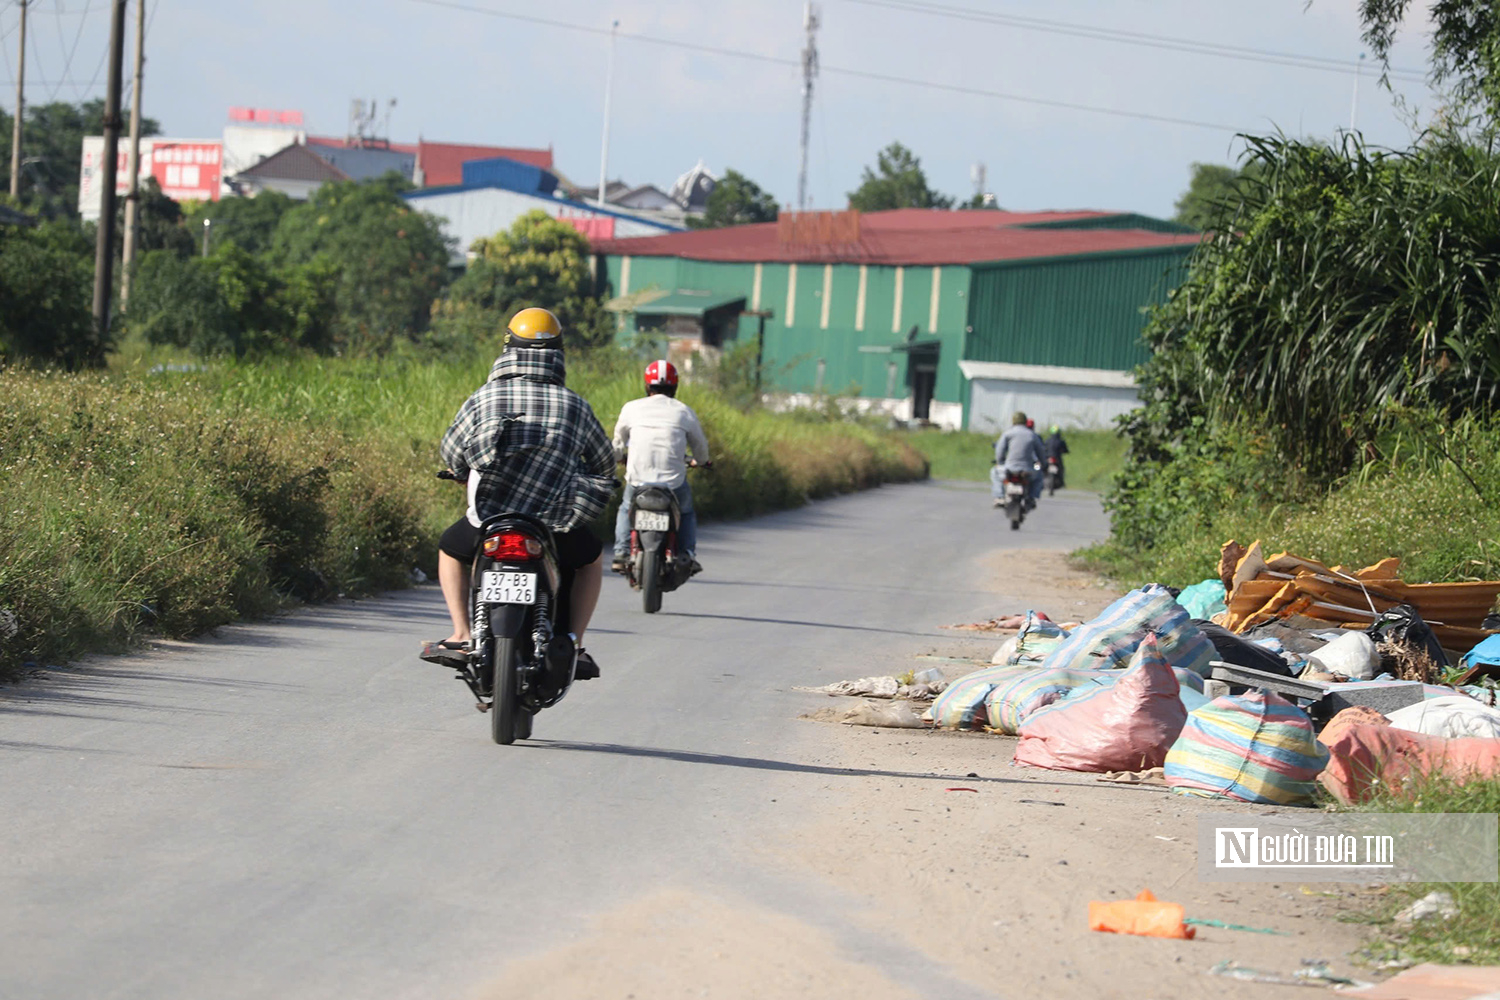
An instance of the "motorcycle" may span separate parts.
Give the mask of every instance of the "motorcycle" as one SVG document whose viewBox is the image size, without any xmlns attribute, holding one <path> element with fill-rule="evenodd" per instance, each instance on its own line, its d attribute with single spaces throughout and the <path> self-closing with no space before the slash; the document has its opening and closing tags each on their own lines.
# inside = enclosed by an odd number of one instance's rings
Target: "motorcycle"
<svg viewBox="0 0 1500 1000">
<path fill-rule="evenodd" d="M 663 593 L 679 589 L 695 572 L 694 560 L 678 553 L 677 540 L 682 518 L 680 506 L 672 490 L 662 485 L 646 484 L 635 490 L 630 509 L 630 556 L 626 564 L 626 573 L 631 587 L 641 592 L 644 613 L 653 614 L 660 610 Z M 695 461 L 689 461 L 688 468 L 710 468 L 712 464 L 701 466 Z"/>
<path fill-rule="evenodd" d="M 1049 496 L 1054 496 L 1057 488 L 1062 485 L 1062 473 L 1058 460 L 1054 458 L 1047 458 L 1044 482 Z"/>
<path fill-rule="evenodd" d="M 1027 474 L 1021 471 L 1005 470 L 1003 476 L 1004 507 L 1010 522 L 1012 530 L 1018 530 L 1025 516 L 1028 490 Z"/>
<path fill-rule="evenodd" d="M 557 596 L 562 578 L 552 529 L 532 516 L 505 512 L 486 519 L 481 530 L 483 542 L 472 568 L 470 609 L 472 638 L 466 660 L 452 665 L 477 699 L 477 709 L 489 713 L 493 742 L 504 745 L 530 738 L 535 714 L 560 702 L 574 681 L 577 655 L 574 637 L 557 631 Z M 446 470 L 438 473 L 440 479 L 463 481 Z"/>
</svg>

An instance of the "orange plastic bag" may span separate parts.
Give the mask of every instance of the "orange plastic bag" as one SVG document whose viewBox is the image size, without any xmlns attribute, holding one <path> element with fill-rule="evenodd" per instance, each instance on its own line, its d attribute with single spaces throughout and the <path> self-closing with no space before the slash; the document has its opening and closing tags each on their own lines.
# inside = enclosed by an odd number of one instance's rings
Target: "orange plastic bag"
<svg viewBox="0 0 1500 1000">
<path fill-rule="evenodd" d="M 1135 899 L 1106 902 L 1091 901 L 1089 905 L 1089 925 L 1091 930 L 1145 936 L 1180 939 L 1192 939 L 1195 935 L 1195 929 L 1184 924 L 1185 908 L 1179 904 L 1158 901 L 1150 889 L 1145 889 Z"/>
</svg>

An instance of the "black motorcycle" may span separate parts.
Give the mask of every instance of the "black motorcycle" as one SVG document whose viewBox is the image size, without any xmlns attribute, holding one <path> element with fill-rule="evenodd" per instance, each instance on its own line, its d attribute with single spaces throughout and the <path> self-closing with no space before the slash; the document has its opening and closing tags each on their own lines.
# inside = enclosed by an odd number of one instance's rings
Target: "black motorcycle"
<svg viewBox="0 0 1500 1000">
<path fill-rule="evenodd" d="M 1049 496 L 1055 495 L 1055 490 L 1063 485 L 1063 477 L 1060 463 L 1057 458 L 1048 458 L 1045 463 L 1045 477 L 1044 484 Z"/>
<path fill-rule="evenodd" d="M 682 517 L 680 506 L 672 490 L 664 486 L 647 484 L 637 489 L 632 500 L 629 516 L 631 526 L 629 559 L 626 565 L 626 572 L 631 588 L 641 591 L 644 613 L 653 614 L 660 610 L 663 594 L 677 589 L 695 574 L 695 561 L 678 551 L 678 538 Z M 690 461 L 689 468 L 710 468 L 711 465 L 700 466 Z"/>
<path fill-rule="evenodd" d="M 477 708 L 490 714 L 492 740 L 505 745 L 531 737 L 534 715 L 562 700 L 574 680 L 577 652 L 572 636 L 557 631 L 558 601 L 561 573 L 551 528 L 532 516 L 506 512 L 486 519 L 480 532 L 484 541 L 472 567 L 470 616 L 473 639 L 465 662 L 452 664 L 478 700 Z M 451 472 L 443 471 L 438 478 L 459 481 Z"/>
</svg>

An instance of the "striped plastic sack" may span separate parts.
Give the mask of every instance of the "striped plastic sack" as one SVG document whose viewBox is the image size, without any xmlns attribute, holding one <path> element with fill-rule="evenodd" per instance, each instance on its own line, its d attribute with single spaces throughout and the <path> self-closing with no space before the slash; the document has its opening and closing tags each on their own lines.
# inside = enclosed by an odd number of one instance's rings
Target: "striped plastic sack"
<svg viewBox="0 0 1500 1000">
<path fill-rule="evenodd" d="M 1165 781 L 1178 793 L 1209 797 L 1220 796 L 1246 802 L 1284 805 L 1309 804 L 1315 779 L 1328 763 L 1328 751 L 1315 739 L 1312 721 L 1299 708 L 1274 693 L 1258 691 L 1236 696 L 1224 696 L 1191 713 L 1180 737 L 1166 756 Z"/>
<path fill-rule="evenodd" d="M 1033 674 L 1035 670 L 1023 667 L 995 666 L 970 673 L 951 683 L 923 715 L 923 720 L 932 722 L 939 727 L 951 729 L 981 728 L 986 720 L 984 709 L 986 698 L 995 686 L 1009 681 L 1019 676 Z"/>
<path fill-rule="evenodd" d="M 1114 680 L 1114 675 L 1103 671 L 1072 670 L 1023 669 L 1019 675 L 994 687 L 985 698 L 985 710 L 990 728 L 1011 735 L 1016 735 L 1023 720 L 1033 712 L 1065 697 L 1072 691 L 1086 686 L 1092 688 L 1110 683 Z"/>
<path fill-rule="evenodd" d="M 1015 644 L 1008 662 L 1015 665 L 1039 666 L 1066 638 L 1068 634 L 1062 627 L 1048 619 L 1039 617 L 1035 611 L 1028 611 L 1026 620 L 1015 637 Z"/>
<path fill-rule="evenodd" d="M 1206 676 L 1216 655 L 1214 645 L 1192 622 L 1189 612 L 1178 603 L 1167 589 L 1158 584 L 1150 584 L 1118 599 L 1094 619 L 1074 630 L 1062 644 L 1049 655 L 1043 666 L 1047 668 L 1080 669 L 1124 667 L 1148 633 L 1156 633 L 1159 650 L 1171 666 L 1185 668 Z"/>
</svg>

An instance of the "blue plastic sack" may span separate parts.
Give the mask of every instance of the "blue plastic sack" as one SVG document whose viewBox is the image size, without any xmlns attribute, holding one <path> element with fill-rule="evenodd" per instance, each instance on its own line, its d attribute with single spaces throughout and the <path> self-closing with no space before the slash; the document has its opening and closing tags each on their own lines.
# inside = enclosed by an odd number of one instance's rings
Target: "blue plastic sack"
<svg viewBox="0 0 1500 1000">
<path fill-rule="evenodd" d="M 1190 617 L 1197 619 L 1211 619 L 1215 615 L 1227 610 L 1225 587 L 1220 579 L 1209 579 L 1185 588 L 1177 595 L 1177 602 L 1189 611 Z"/>
</svg>

